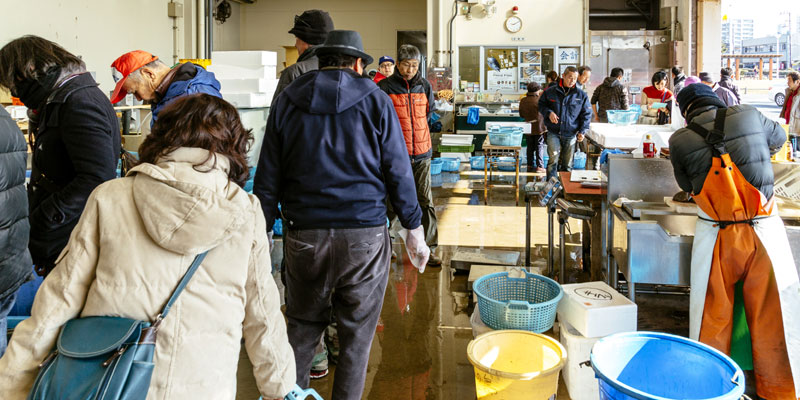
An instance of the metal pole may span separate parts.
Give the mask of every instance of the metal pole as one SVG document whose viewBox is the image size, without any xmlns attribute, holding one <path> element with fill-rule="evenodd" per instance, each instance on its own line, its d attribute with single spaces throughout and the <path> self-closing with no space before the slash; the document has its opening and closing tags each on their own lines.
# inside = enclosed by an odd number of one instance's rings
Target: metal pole
<svg viewBox="0 0 800 400">
<path fill-rule="evenodd" d="M 205 16 L 206 20 L 205 26 L 206 32 L 205 55 L 205 59 L 211 59 L 213 48 L 213 31 L 214 21 L 213 17 L 214 5 L 214 0 L 206 0 L 205 11 Z"/>
<path fill-rule="evenodd" d="M 548 205 L 548 270 L 548 276 L 553 278 L 554 274 L 554 230 L 553 221 L 555 206 L 553 205 Z"/>
<path fill-rule="evenodd" d="M 560 226 L 559 229 L 560 265 L 560 275 L 559 284 L 566 284 L 565 275 L 565 263 L 566 258 L 565 243 L 565 227 L 567 220 L 567 218 L 562 211 L 558 211 L 558 218 Z"/>
<path fill-rule="evenodd" d="M 526 220 L 525 218 L 526 223 L 525 252 L 525 265 L 530 273 L 530 240 L 531 234 L 530 230 L 531 218 L 531 208 L 530 199 L 527 193 L 525 197 L 526 203 Z"/>
</svg>

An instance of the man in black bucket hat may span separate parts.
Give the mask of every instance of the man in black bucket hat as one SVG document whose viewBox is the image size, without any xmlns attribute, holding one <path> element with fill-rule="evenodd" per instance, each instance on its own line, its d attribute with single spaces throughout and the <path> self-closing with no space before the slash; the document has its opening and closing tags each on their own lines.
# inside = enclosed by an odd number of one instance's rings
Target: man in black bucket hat
<svg viewBox="0 0 800 400">
<path fill-rule="evenodd" d="M 304 73 L 318 69 L 318 59 L 314 52 L 315 48 L 326 40 L 328 33 L 334 29 L 334 25 L 329 13 L 321 10 L 307 10 L 300 15 L 294 17 L 294 26 L 288 33 L 293 34 L 296 39 L 295 47 L 297 48 L 299 56 L 296 63 L 288 67 L 281 72 L 280 79 L 273 97 L 273 103 L 278 96 L 291 82 Z"/>
<path fill-rule="evenodd" d="M 334 381 L 332 399 L 361 399 L 370 349 L 381 310 L 390 268 L 391 245 L 386 223 L 386 208 L 384 199 L 388 198 L 403 227 L 409 230 L 406 246 L 411 254 L 420 254 L 418 265 L 424 266 L 427 261 L 427 248 L 421 223 L 422 214 L 400 124 L 391 100 L 369 79 L 362 76 L 364 68 L 374 60 L 364 52 L 361 37 L 357 32 L 333 30 L 316 50 L 320 69 L 300 76 L 277 97 L 270 112 L 254 183 L 254 193 L 259 198 L 269 227 L 278 215 L 277 204 L 280 200 L 286 228 L 283 277 L 286 287 L 286 311 L 289 339 L 295 354 L 298 386 L 307 387 L 315 348 L 333 313 L 338 324 L 340 349 Z"/>
</svg>

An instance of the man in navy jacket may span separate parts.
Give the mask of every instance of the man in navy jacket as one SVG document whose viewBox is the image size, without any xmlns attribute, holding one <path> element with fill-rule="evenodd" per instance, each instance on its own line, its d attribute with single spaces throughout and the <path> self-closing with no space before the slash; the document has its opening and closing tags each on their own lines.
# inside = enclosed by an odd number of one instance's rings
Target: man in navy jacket
<svg viewBox="0 0 800 400">
<path fill-rule="evenodd" d="M 368 78 L 362 77 L 363 67 L 373 61 L 365 52 L 358 32 L 333 30 L 317 49 L 320 70 L 308 72 L 294 80 L 277 98 L 270 112 L 254 184 L 254 192 L 261 203 L 269 227 L 278 215 L 277 204 L 281 204 L 283 217 L 286 221 L 284 274 L 289 338 L 295 353 L 298 386 L 307 387 L 315 347 L 333 312 L 337 321 L 341 347 L 333 390 L 333 399 L 361 399 L 370 348 L 380 313 L 388 277 L 391 245 L 386 223 L 386 198 L 390 202 L 402 226 L 410 231 L 406 245 L 413 254 L 426 246 L 421 225 L 422 216 L 402 129 L 391 100 Z"/>
<path fill-rule="evenodd" d="M 547 173 L 548 179 L 556 175 L 557 171 L 571 171 L 576 141 L 582 141 L 589 128 L 592 113 L 588 95 L 576 87 L 578 73 L 575 67 L 567 67 L 558 83 L 545 90 L 539 101 L 539 111 L 545 118 L 545 124 L 547 128 L 547 137 L 546 141 L 549 159 L 547 167 Z"/>
</svg>

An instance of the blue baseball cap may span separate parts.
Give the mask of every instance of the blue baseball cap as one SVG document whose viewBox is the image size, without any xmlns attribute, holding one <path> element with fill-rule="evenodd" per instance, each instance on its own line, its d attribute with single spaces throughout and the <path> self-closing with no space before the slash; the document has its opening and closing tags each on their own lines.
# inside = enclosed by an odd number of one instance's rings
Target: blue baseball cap
<svg viewBox="0 0 800 400">
<path fill-rule="evenodd" d="M 385 62 L 391 62 L 392 64 L 396 64 L 394 59 L 389 56 L 383 56 L 379 58 L 379 65 Z"/>
</svg>

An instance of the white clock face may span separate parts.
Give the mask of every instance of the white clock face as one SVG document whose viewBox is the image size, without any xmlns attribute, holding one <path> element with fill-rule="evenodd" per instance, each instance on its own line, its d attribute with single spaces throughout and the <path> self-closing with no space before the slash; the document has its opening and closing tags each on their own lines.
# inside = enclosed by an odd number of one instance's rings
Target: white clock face
<svg viewBox="0 0 800 400">
<path fill-rule="evenodd" d="M 520 31 L 522 27 L 522 21 L 520 17 L 516 16 L 512 16 L 512 17 L 507 18 L 505 22 L 505 27 L 509 32 L 516 33 Z"/>
</svg>

